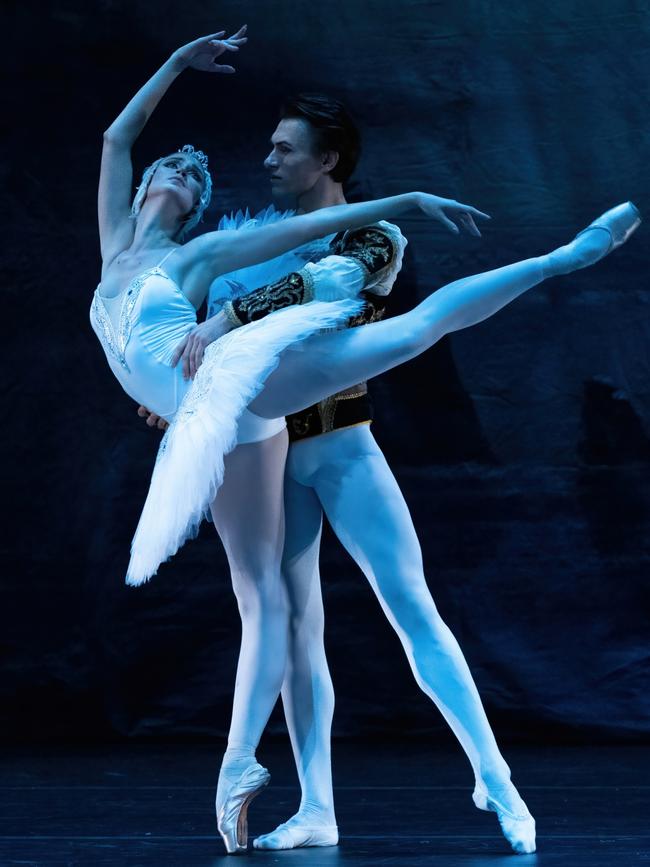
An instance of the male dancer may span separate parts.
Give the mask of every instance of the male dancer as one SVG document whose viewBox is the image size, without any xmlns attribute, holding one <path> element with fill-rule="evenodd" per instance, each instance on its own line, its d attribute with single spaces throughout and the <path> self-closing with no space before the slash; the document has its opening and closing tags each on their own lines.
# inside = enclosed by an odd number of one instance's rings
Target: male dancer
<svg viewBox="0 0 650 867">
<path fill-rule="evenodd" d="M 438 706 L 466 752 L 474 770 L 478 791 L 487 789 L 504 810 L 498 814 L 504 833 L 516 852 L 535 851 L 534 821 L 510 780 L 510 769 L 499 751 L 461 649 L 437 611 L 426 584 L 419 545 L 409 511 L 393 475 L 369 428 L 372 412 L 365 382 L 287 418 L 291 443 L 285 477 L 286 536 L 283 567 L 291 608 L 288 664 L 281 694 L 302 791 L 299 812 L 273 831 L 254 840 L 255 848 L 270 849 L 336 845 L 338 837 L 333 800 L 330 755 L 330 733 L 335 699 L 323 644 L 323 611 L 318 564 L 323 511 L 343 545 L 364 572 L 403 645 L 418 685 Z M 176 358 L 182 359 L 186 375 L 193 376 L 201 362 L 205 346 L 225 332 L 287 305 L 309 301 L 317 288 L 319 298 L 326 298 L 328 282 L 343 274 L 355 292 L 366 289 L 367 311 L 350 325 L 361 325 L 384 315 L 382 297 L 389 292 L 400 267 L 404 241 L 398 228 L 384 222 L 298 250 L 270 264 L 266 282 L 295 268 L 294 273 L 245 295 L 245 290 L 261 284 L 259 266 L 219 278 L 211 287 L 208 317 L 177 349 Z M 359 155 L 359 135 L 343 105 L 323 95 L 303 95 L 285 104 L 265 165 L 270 174 L 273 197 L 304 212 L 344 203 L 343 183 L 349 179 Z M 473 234 L 480 235 L 471 218 L 461 227 Z"/>
</svg>

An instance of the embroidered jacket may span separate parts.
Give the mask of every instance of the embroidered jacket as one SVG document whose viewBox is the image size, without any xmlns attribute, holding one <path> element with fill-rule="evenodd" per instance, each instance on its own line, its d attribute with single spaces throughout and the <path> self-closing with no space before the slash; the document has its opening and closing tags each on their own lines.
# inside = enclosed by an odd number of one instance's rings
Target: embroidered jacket
<svg viewBox="0 0 650 867">
<path fill-rule="evenodd" d="M 350 320 L 347 327 L 355 327 L 381 319 L 385 311 L 385 296 L 390 292 L 401 265 L 406 241 L 397 227 L 384 221 L 376 224 L 339 233 L 327 244 L 317 244 L 315 251 L 308 245 L 293 252 L 299 257 L 311 259 L 303 267 L 244 295 L 242 282 L 227 280 L 231 298 L 220 305 L 225 314 L 236 327 L 246 324 L 284 307 L 316 300 L 333 300 L 345 297 L 364 297 L 364 310 Z M 302 439 L 372 420 L 373 413 L 366 383 L 361 383 L 286 418 L 290 440 Z M 216 311 L 210 303 L 210 314 Z"/>
</svg>

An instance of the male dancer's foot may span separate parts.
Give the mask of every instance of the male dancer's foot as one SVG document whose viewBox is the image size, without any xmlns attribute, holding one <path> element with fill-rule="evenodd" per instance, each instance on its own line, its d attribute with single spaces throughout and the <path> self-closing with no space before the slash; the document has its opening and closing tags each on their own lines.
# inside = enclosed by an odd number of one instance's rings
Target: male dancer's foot
<svg viewBox="0 0 650 867">
<path fill-rule="evenodd" d="M 338 830 L 333 812 L 307 806 L 302 808 L 286 822 L 282 823 L 273 831 L 256 838 L 253 843 L 254 848 L 271 850 L 290 849 L 302 847 L 317 847 L 336 846 L 338 842 Z"/>
<path fill-rule="evenodd" d="M 511 780 L 509 768 L 505 765 L 496 773 L 483 772 L 481 778 L 477 780 L 472 797 L 476 807 L 482 810 L 496 812 L 503 834 L 516 854 L 528 854 L 536 851 L 536 828 L 535 821 Z"/>
</svg>

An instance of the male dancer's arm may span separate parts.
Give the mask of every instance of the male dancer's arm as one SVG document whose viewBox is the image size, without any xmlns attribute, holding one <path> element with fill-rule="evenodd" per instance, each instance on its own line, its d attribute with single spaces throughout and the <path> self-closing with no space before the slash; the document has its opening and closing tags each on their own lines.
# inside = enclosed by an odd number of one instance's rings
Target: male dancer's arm
<svg viewBox="0 0 650 867">
<path fill-rule="evenodd" d="M 341 233 L 331 243 L 333 252 L 316 263 L 310 263 L 278 280 L 231 301 L 227 301 L 217 313 L 199 327 L 217 328 L 217 332 L 206 335 L 207 343 L 231 329 L 264 317 L 270 313 L 288 306 L 319 300 L 331 301 L 360 295 L 365 301 L 363 309 L 349 321 L 349 328 L 382 319 L 385 311 L 383 296 L 390 292 L 396 275 L 400 268 L 403 250 L 407 243 L 396 226 L 384 222 Z M 201 345 L 190 349 L 185 341 L 178 347 L 173 360 L 174 365 L 182 359 L 185 378 L 193 377 L 202 359 Z M 167 424 L 144 407 L 139 407 L 138 414 L 147 419 L 147 424 L 165 429 Z"/>
<path fill-rule="evenodd" d="M 313 300 L 331 301 L 363 294 L 366 304 L 360 318 L 355 316 L 354 325 L 377 318 L 377 311 L 385 306 L 378 297 L 389 292 L 390 288 L 380 287 L 380 278 L 393 263 L 399 246 L 400 259 L 404 241 L 397 241 L 397 227 L 384 228 L 379 224 L 343 233 L 332 241 L 333 252 L 316 263 L 308 263 L 305 267 L 278 280 L 224 304 L 221 313 L 234 328 L 264 317 L 270 313 L 288 306 L 306 303 Z M 371 296 L 373 289 L 379 290 Z"/>
<path fill-rule="evenodd" d="M 379 302 L 369 297 L 369 292 L 379 296 L 389 293 L 400 265 L 406 241 L 397 227 L 385 221 L 375 224 L 339 233 L 331 243 L 331 255 L 291 273 L 281 279 L 225 303 L 215 315 L 199 325 L 178 346 L 172 359 L 172 366 L 182 359 L 183 374 L 186 379 L 194 377 L 202 361 L 205 348 L 213 341 L 232 329 L 249 323 L 282 308 L 315 300 L 327 301 L 363 297 L 366 302 L 366 317 L 356 318 L 350 325 L 362 324 L 375 318 Z"/>
<path fill-rule="evenodd" d="M 395 278 L 401 267 L 403 251 L 407 243 L 396 226 L 385 222 L 340 234 L 332 243 L 333 254 L 275 283 L 226 303 L 226 309 L 219 315 L 227 317 L 234 327 L 248 323 L 288 304 L 303 303 L 314 299 L 331 300 L 352 295 L 363 297 L 366 302 L 362 311 L 348 322 L 348 327 L 357 327 L 383 318 L 385 311 L 385 296 L 391 291 Z M 370 423 L 374 417 L 373 406 L 365 381 L 286 418 L 290 441 L 309 438 L 343 428 Z"/>
</svg>

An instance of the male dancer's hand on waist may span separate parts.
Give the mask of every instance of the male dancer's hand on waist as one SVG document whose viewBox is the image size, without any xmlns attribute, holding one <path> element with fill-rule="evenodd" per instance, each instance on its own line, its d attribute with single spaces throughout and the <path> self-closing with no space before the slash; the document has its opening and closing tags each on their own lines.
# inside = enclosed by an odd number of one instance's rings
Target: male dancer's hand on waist
<svg viewBox="0 0 650 867">
<path fill-rule="evenodd" d="M 151 427 L 156 427 L 161 430 L 165 430 L 169 427 L 169 423 L 165 419 L 150 411 L 147 407 L 140 405 L 138 408 L 138 416 L 142 418 L 146 418 L 146 424 Z"/>
<path fill-rule="evenodd" d="M 220 312 L 211 318 L 199 324 L 179 343 L 174 352 L 171 363 L 174 367 L 182 358 L 183 366 L 183 375 L 186 380 L 194 377 L 203 360 L 205 350 L 208 345 L 221 337 L 233 328 L 232 324 L 224 314 Z"/>
</svg>

